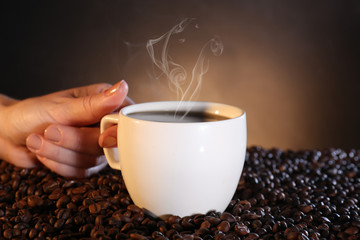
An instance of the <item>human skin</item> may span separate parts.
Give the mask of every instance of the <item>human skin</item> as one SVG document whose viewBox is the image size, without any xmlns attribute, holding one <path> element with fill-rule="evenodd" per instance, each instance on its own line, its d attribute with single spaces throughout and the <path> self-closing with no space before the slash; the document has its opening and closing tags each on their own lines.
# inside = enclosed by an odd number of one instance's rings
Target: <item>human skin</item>
<svg viewBox="0 0 360 240">
<path fill-rule="evenodd" d="M 114 112 L 127 105 L 132 104 L 132 100 L 127 97 L 128 85 L 124 80 L 114 85 L 103 83 L 61 91 L 38 97 L 21 100 L 12 99 L 4 95 L 0 95 L 0 158 L 17 166 L 25 168 L 31 168 L 42 164 L 58 174 L 67 177 L 87 177 L 103 169 L 107 165 L 102 149 L 98 144 L 100 135 L 98 123 L 104 115 Z M 111 137 L 114 127 L 103 133 L 102 146 L 110 146 L 114 143 Z"/>
</svg>

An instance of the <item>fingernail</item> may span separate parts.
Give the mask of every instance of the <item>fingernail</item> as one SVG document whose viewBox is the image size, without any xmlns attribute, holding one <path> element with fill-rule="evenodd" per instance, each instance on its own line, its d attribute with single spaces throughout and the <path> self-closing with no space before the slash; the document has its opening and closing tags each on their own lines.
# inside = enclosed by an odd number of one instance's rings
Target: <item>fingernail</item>
<svg viewBox="0 0 360 240">
<path fill-rule="evenodd" d="M 108 96 L 114 95 L 115 93 L 119 91 L 119 89 L 120 89 L 127 83 L 123 80 L 121 81 L 118 83 L 117 83 L 110 88 L 105 91 L 105 95 Z"/>
<path fill-rule="evenodd" d="M 113 137 L 109 136 L 107 137 L 103 140 L 103 144 L 102 144 L 104 148 L 116 147 L 117 143 L 117 139 Z"/>
<path fill-rule="evenodd" d="M 34 134 L 30 135 L 27 139 L 26 144 L 28 148 L 32 151 L 36 151 L 40 149 L 42 144 L 42 140 L 37 134 Z"/>
<path fill-rule="evenodd" d="M 59 128 L 55 126 L 49 126 L 44 132 L 44 136 L 49 140 L 56 143 L 60 142 L 61 138 L 61 132 Z"/>
</svg>

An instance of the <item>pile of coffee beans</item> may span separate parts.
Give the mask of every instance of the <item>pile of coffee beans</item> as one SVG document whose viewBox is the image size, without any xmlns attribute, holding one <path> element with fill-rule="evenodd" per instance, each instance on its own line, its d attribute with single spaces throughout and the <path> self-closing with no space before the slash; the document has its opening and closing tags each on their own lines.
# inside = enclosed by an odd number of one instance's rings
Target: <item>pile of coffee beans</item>
<svg viewBox="0 0 360 240">
<path fill-rule="evenodd" d="M 148 215 L 131 201 L 119 171 L 108 168 L 98 174 L 87 179 L 76 180 L 66 179 L 51 172 L 45 168 L 27 169 L 18 168 L 0 160 L 0 239 L 173 239 L 307 239 L 360 239 L 360 150 L 349 150 L 333 149 L 301 151 L 282 151 L 278 149 L 265 149 L 258 147 L 252 147 L 247 150 L 245 166 L 236 192 L 233 199 L 224 213 L 211 211 L 206 214 L 198 214 L 181 218 L 177 216 L 171 216 L 164 220 L 154 218 Z"/>
</svg>

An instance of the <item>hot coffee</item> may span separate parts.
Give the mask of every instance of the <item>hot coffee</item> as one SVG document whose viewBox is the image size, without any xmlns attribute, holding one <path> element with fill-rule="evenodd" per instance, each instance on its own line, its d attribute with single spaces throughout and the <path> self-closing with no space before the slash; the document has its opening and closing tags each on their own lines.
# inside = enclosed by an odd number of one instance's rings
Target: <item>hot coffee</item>
<svg viewBox="0 0 360 240">
<path fill-rule="evenodd" d="M 229 119 L 229 118 L 220 115 L 203 112 L 190 112 L 185 115 L 185 112 L 163 111 L 151 111 L 147 112 L 137 112 L 128 114 L 129 117 L 141 120 L 145 120 L 159 122 L 184 122 L 182 123 L 189 122 L 208 122 L 224 120 Z"/>
</svg>

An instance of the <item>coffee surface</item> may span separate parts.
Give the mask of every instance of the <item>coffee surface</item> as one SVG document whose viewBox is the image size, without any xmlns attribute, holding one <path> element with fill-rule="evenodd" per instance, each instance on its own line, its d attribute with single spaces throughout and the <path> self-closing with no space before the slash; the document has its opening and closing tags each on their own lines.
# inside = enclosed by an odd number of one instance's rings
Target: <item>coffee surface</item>
<svg viewBox="0 0 360 240">
<path fill-rule="evenodd" d="M 165 111 L 152 111 L 150 112 L 137 112 L 128 114 L 129 117 L 141 120 L 144 120 L 160 122 L 185 122 L 183 123 L 190 122 L 208 122 L 224 120 L 229 119 L 229 118 L 220 115 L 212 114 L 204 112 L 190 112 L 185 115 L 185 112 Z"/>
</svg>

